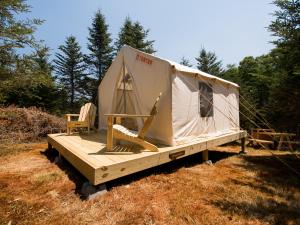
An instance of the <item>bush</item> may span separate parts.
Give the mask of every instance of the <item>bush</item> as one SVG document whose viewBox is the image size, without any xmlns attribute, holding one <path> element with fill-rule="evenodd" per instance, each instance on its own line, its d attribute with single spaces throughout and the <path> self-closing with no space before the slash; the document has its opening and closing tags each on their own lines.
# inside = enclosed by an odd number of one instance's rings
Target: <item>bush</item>
<svg viewBox="0 0 300 225">
<path fill-rule="evenodd" d="M 10 106 L 5 108 L 0 108 L 0 142 L 23 142 L 36 141 L 44 137 L 49 133 L 53 133 L 60 132 L 64 131 L 66 125 L 64 119 L 49 114 L 35 107 L 25 108 L 19 108 L 14 106 Z"/>
</svg>

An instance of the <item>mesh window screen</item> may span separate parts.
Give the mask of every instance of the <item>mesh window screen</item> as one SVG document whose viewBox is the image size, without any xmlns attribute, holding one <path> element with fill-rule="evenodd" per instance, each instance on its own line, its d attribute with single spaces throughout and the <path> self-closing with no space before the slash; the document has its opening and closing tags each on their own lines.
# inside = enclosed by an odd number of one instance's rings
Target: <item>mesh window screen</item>
<svg viewBox="0 0 300 225">
<path fill-rule="evenodd" d="M 213 115 L 213 90 L 211 85 L 207 83 L 203 82 L 199 82 L 199 86 L 200 106 L 200 113 L 201 117 L 212 117 Z"/>
<path fill-rule="evenodd" d="M 122 113 L 127 114 L 136 114 L 134 103 L 133 82 L 133 78 L 127 71 L 125 67 L 125 75 L 120 77 L 120 79 L 118 83 L 117 95 L 115 108 L 114 112 L 122 114 Z M 136 118 L 123 118 L 122 121 L 122 125 L 126 127 L 131 130 L 138 130 L 138 126 L 137 123 Z"/>
</svg>

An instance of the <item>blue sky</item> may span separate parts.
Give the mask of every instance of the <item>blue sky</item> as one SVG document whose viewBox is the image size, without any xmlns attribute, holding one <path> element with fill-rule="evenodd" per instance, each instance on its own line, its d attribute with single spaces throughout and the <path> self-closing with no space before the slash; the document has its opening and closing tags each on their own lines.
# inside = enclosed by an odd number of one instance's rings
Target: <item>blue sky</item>
<svg viewBox="0 0 300 225">
<path fill-rule="evenodd" d="M 52 53 L 56 52 L 59 45 L 64 43 L 66 37 L 72 34 L 76 37 L 82 47 L 82 52 L 87 53 L 86 44 L 87 42 L 88 30 L 95 12 L 100 9 L 105 16 L 113 39 L 115 39 L 127 15 L 133 20 L 137 20 L 146 28 L 150 28 L 149 39 L 155 40 L 154 47 L 157 51 L 155 55 L 178 62 L 183 56 L 195 64 L 194 58 L 198 55 L 200 48 L 204 47 L 208 50 L 215 52 L 224 65 L 233 63 L 237 64 L 240 60 L 249 55 L 256 56 L 267 53 L 273 46 L 269 43 L 273 38 L 266 28 L 272 19 L 271 13 L 275 11 L 275 7 L 271 4 L 272 0 L 216 0 L 212 1 L 196 0 L 188 0 L 184 1 L 176 0 L 128 0 L 124 1 L 118 0 L 43 0 L 27 0 L 27 3 L 32 6 L 31 12 L 27 17 L 45 19 L 44 24 L 39 27 L 36 33 L 36 37 L 44 40 L 47 45 L 52 49 Z"/>
</svg>

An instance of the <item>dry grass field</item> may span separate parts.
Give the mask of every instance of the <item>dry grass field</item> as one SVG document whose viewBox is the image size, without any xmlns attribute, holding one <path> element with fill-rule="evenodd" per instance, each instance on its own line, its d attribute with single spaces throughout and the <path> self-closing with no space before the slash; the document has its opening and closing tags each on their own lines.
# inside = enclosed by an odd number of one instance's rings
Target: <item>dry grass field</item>
<svg viewBox="0 0 300 225">
<path fill-rule="evenodd" d="M 70 165 L 66 162 L 58 165 L 53 162 L 56 153 L 46 150 L 46 143 L 36 143 L 5 147 L 7 154 L 3 154 L 0 158 L 0 224 L 120 224 L 124 225 L 129 224 L 235 224 L 300 224 L 300 178 L 282 164 L 267 151 L 249 149 L 248 155 L 238 155 L 239 147 L 235 146 L 220 147 L 209 153 L 214 165 L 201 164 L 201 155 L 197 154 L 162 166 L 119 179 L 108 184 L 108 193 L 89 201 L 83 200 L 79 192 L 80 188 L 85 179 Z M 284 152 L 275 152 L 279 158 L 287 162 L 300 172 L 300 155 L 291 154 Z M 224 153 L 225 150 L 232 153 Z"/>
</svg>

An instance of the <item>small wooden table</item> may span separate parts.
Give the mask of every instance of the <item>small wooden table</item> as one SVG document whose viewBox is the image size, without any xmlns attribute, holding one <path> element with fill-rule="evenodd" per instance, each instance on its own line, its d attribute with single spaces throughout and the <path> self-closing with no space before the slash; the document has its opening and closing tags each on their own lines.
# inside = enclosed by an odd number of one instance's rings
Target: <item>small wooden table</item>
<svg viewBox="0 0 300 225">
<path fill-rule="evenodd" d="M 266 134 L 270 136 L 274 137 L 274 139 L 279 137 L 279 141 L 278 143 L 277 150 L 280 150 L 283 144 L 286 143 L 291 151 L 293 151 L 293 148 L 291 142 L 290 137 L 296 136 L 296 134 L 292 133 L 284 133 L 270 132 L 266 132 L 263 134 Z"/>
</svg>

